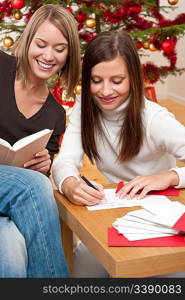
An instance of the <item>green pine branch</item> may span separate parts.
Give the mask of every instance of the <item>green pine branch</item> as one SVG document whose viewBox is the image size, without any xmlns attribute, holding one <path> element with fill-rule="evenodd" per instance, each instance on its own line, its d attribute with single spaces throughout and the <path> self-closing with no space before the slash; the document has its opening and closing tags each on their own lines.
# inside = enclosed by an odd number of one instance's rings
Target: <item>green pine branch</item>
<svg viewBox="0 0 185 300">
<path fill-rule="evenodd" d="M 131 34 L 134 38 L 145 42 L 146 41 L 148 40 L 148 37 L 155 36 L 155 38 L 160 38 L 160 40 L 164 40 L 168 37 L 176 37 L 178 36 L 179 38 L 184 35 L 185 31 L 185 24 L 181 24 L 179 25 L 173 25 L 165 27 L 161 27 L 149 28 L 145 30 L 135 30 L 129 33 L 131 33 Z"/>
<path fill-rule="evenodd" d="M 0 22 L 0 31 L 5 30 L 9 32 L 19 32 L 21 34 L 23 31 L 25 27 L 25 25 L 19 25 L 11 24 L 3 22 Z"/>
</svg>

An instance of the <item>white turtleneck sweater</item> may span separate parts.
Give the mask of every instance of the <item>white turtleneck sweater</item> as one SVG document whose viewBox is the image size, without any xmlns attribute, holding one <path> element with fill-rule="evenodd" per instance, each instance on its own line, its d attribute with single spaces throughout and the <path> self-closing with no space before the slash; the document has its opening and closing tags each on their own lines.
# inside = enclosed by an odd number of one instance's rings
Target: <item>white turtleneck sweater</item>
<svg viewBox="0 0 185 300">
<path fill-rule="evenodd" d="M 155 174 L 167 171 L 173 168 L 177 173 L 179 177 L 179 184 L 177 188 L 185 187 L 185 167 L 176 168 L 176 159 L 185 161 L 185 128 L 182 124 L 178 122 L 172 114 L 164 108 L 154 102 L 146 100 L 143 112 L 143 121 L 145 132 L 144 141 L 139 154 L 129 161 L 125 162 L 117 161 L 119 132 L 124 119 L 125 109 L 129 101 L 129 99 L 114 111 L 103 111 L 103 118 L 102 122 L 105 135 L 96 138 L 98 152 L 102 160 L 95 163 L 97 167 L 106 177 L 110 183 L 117 183 L 121 180 L 128 181 L 139 175 L 146 175 Z M 62 183 L 68 176 L 79 177 L 78 169 L 82 167 L 82 160 L 84 154 L 81 141 L 81 131 L 80 118 L 81 104 L 79 98 L 75 104 L 69 120 L 69 124 L 64 135 L 64 136 L 59 154 L 55 159 L 53 163 L 53 176 L 55 183 L 60 191 Z"/>
</svg>

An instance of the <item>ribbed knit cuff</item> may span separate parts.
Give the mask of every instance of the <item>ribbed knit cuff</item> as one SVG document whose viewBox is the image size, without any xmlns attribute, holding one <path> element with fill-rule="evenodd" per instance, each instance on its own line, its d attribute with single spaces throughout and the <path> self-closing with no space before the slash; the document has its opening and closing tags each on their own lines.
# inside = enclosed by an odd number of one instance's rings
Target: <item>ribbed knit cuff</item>
<svg viewBox="0 0 185 300">
<path fill-rule="evenodd" d="M 73 177 L 77 179 L 77 181 L 80 181 L 80 178 L 78 176 L 74 175 L 69 175 L 71 176 L 67 175 L 69 176 L 64 177 L 59 184 L 59 188 L 58 186 L 60 192 L 63 194 L 64 194 L 62 190 L 62 184 L 66 178 L 71 177 Z"/>
<path fill-rule="evenodd" d="M 177 188 L 185 188 L 185 167 L 183 167 L 177 168 L 179 167 L 170 169 L 171 171 L 175 171 L 177 174 L 179 178 L 179 184 L 174 187 Z"/>
</svg>

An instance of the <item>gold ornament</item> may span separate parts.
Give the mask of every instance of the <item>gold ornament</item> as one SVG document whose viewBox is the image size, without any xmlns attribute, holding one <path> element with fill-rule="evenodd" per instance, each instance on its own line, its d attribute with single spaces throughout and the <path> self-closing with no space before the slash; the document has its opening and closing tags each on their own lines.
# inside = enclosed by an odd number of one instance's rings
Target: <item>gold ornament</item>
<svg viewBox="0 0 185 300">
<path fill-rule="evenodd" d="M 176 5 L 177 4 L 179 0 L 168 0 L 168 3 L 171 5 Z"/>
<path fill-rule="evenodd" d="M 152 43 L 150 43 L 149 46 L 149 50 L 154 51 L 156 51 L 157 50 L 154 44 Z"/>
<path fill-rule="evenodd" d="M 81 94 L 81 90 L 82 88 L 80 84 L 79 83 L 76 87 L 74 92 L 76 93 L 74 94 Z"/>
<path fill-rule="evenodd" d="M 143 47 L 146 49 L 150 48 L 149 47 L 149 42 L 145 41 L 147 42 L 143 43 Z"/>
<path fill-rule="evenodd" d="M 20 20 L 21 19 L 23 15 L 21 11 L 20 10 L 16 10 L 13 14 L 13 16 L 15 19 L 16 20 Z"/>
<path fill-rule="evenodd" d="M 3 43 L 4 47 L 10 48 L 8 47 L 11 47 L 14 43 L 14 41 L 11 37 L 7 36 L 8 37 L 3 38 Z"/>
<path fill-rule="evenodd" d="M 96 25 L 96 20 L 94 18 L 90 18 L 86 20 L 85 23 L 87 27 L 92 28 Z"/>
</svg>

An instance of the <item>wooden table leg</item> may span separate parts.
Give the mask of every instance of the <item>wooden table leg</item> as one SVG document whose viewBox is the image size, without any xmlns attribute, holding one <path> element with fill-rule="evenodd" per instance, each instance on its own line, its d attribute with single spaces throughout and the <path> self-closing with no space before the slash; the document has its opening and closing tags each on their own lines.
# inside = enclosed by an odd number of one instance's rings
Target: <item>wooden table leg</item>
<svg viewBox="0 0 185 300">
<path fill-rule="evenodd" d="M 64 251 L 68 265 L 71 278 L 72 276 L 73 278 L 74 270 L 73 253 L 73 233 L 70 228 L 66 225 L 66 223 L 61 220 L 63 219 L 60 219 L 62 235 L 62 240 Z"/>
</svg>

